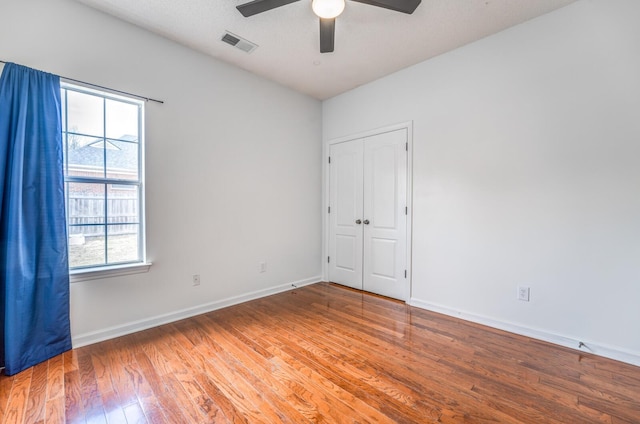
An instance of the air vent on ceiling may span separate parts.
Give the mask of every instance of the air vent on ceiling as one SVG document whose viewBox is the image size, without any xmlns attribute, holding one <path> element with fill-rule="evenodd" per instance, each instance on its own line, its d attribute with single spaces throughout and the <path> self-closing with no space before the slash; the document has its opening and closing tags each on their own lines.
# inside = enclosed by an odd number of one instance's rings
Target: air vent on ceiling
<svg viewBox="0 0 640 424">
<path fill-rule="evenodd" d="M 220 40 L 231 45 L 247 53 L 253 52 L 258 46 L 258 45 L 240 37 L 227 31 L 226 31 Z"/>
</svg>

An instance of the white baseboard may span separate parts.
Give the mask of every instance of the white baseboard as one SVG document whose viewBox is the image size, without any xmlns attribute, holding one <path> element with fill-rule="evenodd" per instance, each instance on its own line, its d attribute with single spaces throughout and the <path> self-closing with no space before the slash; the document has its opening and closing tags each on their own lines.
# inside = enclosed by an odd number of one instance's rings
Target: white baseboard
<svg viewBox="0 0 640 424">
<path fill-rule="evenodd" d="M 320 275 L 302 280 L 289 283 L 220 300 L 173 312 L 104 329 L 87 333 L 72 336 L 72 344 L 74 348 L 77 348 L 114 338 L 159 326 L 219 309 L 290 290 L 296 287 L 300 287 L 313 284 L 323 280 Z"/>
<path fill-rule="evenodd" d="M 587 340 L 579 340 L 561 335 L 516 324 L 462 311 L 420 300 L 412 297 L 407 303 L 412 306 L 480 324 L 524 336 L 544 341 L 576 350 L 582 352 L 589 353 L 627 363 L 636 366 L 640 366 L 640 353 L 631 352 L 620 349 L 598 344 Z"/>
</svg>

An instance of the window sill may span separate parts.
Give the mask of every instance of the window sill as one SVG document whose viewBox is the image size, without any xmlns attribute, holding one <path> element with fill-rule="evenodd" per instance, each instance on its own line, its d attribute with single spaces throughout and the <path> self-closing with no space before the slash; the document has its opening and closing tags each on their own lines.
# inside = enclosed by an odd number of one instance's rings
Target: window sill
<svg viewBox="0 0 640 424">
<path fill-rule="evenodd" d="M 148 272 L 152 264 L 151 262 L 141 263 L 95 268 L 90 268 L 70 271 L 70 283 L 74 283 L 91 280 L 115 277 L 128 275 Z"/>
</svg>

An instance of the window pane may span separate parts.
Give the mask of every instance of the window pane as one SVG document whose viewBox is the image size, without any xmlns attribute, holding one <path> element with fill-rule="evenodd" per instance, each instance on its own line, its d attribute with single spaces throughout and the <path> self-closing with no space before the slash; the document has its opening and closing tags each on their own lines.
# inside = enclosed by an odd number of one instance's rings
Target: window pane
<svg viewBox="0 0 640 424">
<path fill-rule="evenodd" d="M 62 89 L 62 117 L 66 122 L 63 131 L 66 203 L 69 240 L 70 268 L 91 267 L 142 261 L 145 255 L 141 251 L 143 243 L 141 208 L 142 177 L 140 173 L 141 117 L 144 106 L 142 102 L 112 99 L 102 93 L 91 93 L 65 85 Z M 107 180 L 112 180 L 118 184 L 108 184 Z"/>
<path fill-rule="evenodd" d="M 68 134 L 67 138 L 68 148 L 68 176 L 80 176 L 96 178 L 104 178 L 104 159 L 105 151 L 104 147 L 105 143 L 102 138 L 80 136 L 73 134 Z"/>
<path fill-rule="evenodd" d="M 62 151 L 63 155 L 63 169 L 65 178 L 68 174 L 68 165 L 67 161 L 68 153 L 68 137 L 67 133 L 62 132 L 62 139 L 63 147 Z"/>
<path fill-rule="evenodd" d="M 104 225 L 90 225 L 84 226 L 69 227 L 69 265 L 71 268 L 78 267 L 106 265 L 105 250 L 105 242 Z"/>
<path fill-rule="evenodd" d="M 131 141 L 138 141 L 139 127 L 138 119 L 139 119 L 138 107 L 137 105 L 106 99 L 106 137 L 109 138 Z"/>
<path fill-rule="evenodd" d="M 75 225 L 100 224 L 105 224 L 105 205 L 104 201 L 105 195 L 105 184 L 97 183 L 68 183 L 68 224 L 70 228 Z"/>
<path fill-rule="evenodd" d="M 107 216 L 109 224 L 118 223 L 139 223 L 139 187 L 135 185 L 123 185 L 111 184 L 107 186 L 108 193 L 107 194 Z"/>
<path fill-rule="evenodd" d="M 117 225 L 108 225 L 108 247 L 107 254 L 109 263 L 128 262 L 140 261 L 139 252 L 139 225 Z"/>
<path fill-rule="evenodd" d="M 67 218 L 69 227 L 69 267 L 101 266 L 106 264 L 105 211 L 105 193 L 106 185 L 101 183 L 67 183 L 68 195 L 68 214 Z"/>
<path fill-rule="evenodd" d="M 68 123 L 68 131 L 86 135 L 104 137 L 104 99 L 93 95 L 72 91 L 68 91 L 67 105 Z"/>
<path fill-rule="evenodd" d="M 130 180 L 138 180 L 138 143 L 124 142 L 121 141 L 107 140 L 106 156 L 107 162 L 107 178 Z"/>
<path fill-rule="evenodd" d="M 62 89 L 61 92 L 61 110 L 62 130 L 64 132 L 66 132 L 66 112 L 67 114 L 66 108 L 67 110 L 66 103 L 66 90 Z"/>
</svg>

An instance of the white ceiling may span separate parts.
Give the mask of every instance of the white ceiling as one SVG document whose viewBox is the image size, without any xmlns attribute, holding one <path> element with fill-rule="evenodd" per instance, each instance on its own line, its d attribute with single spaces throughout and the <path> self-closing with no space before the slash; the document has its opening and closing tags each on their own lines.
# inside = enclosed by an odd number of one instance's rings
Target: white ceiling
<svg viewBox="0 0 640 424">
<path fill-rule="evenodd" d="M 577 0 L 423 0 L 414 13 L 410 15 L 349 1 L 344 12 L 336 21 L 335 49 L 333 53 L 319 54 L 319 23 L 310 6 L 311 0 L 303 0 L 245 19 L 235 7 L 251 0 L 76 0 L 194 49 L 321 100 L 326 99 L 389 74 L 572 3 Z M 259 45 L 258 49 L 248 54 L 219 40 L 226 30 Z"/>
</svg>

